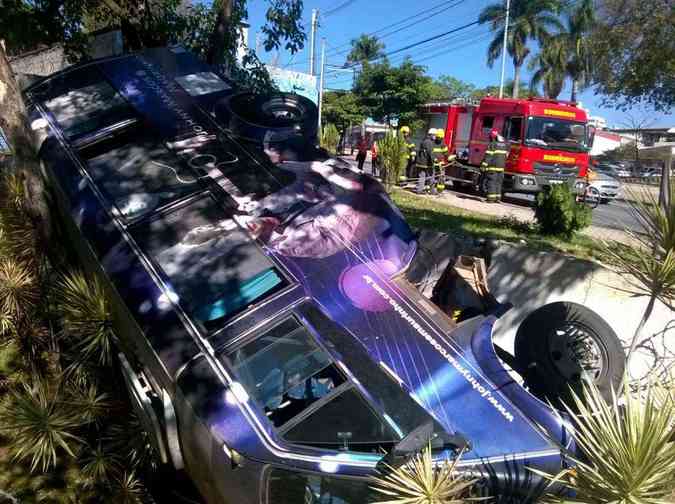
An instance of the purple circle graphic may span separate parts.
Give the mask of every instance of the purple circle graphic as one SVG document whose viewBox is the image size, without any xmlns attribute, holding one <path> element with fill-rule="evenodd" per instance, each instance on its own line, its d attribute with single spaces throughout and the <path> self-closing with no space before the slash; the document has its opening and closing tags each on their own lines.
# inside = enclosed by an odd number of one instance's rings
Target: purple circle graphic
<svg viewBox="0 0 675 504">
<path fill-rule="evenodd" d="M 382 274 L 389 276 L 397 271 L 395 264 L 387 260 L 375 260 L 365 264 L 360 264 L 349 268 L 343 271 L 339 279 L 340 290 L 351 302 L 356 307 L 365 311 L 374 312 L 382 312 L 391 309 L 390 305 L 364 277 L 369 276 L 376 283 L 381 285 L 381 282 L 372 271 L 377 269 Z"/>
</svg>

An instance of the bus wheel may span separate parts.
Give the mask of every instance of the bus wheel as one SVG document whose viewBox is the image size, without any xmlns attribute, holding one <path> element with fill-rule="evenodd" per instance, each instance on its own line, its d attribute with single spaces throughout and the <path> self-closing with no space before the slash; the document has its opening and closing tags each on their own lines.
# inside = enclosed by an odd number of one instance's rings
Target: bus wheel
<svg viewBox="0 0 675 504">
<path fill-rule="evenodd" d="M 569 405 L 573 404 L 570 390 L 580 393 L 583 380 L 592 380 L 606 399 L 611 398 L 612 389 L 616 390 L 621 384 L 625 367 L 625 355 L 619 338 L 609 325 L 596 313 L 579 304 L 567 302 L 556 302 L 537 309 L 526 318 L 518 329 L 515 341 L 515 357 L 520 369 L 525 370 L 525 384 L 534 395 L 558 405 L 563 402 Z"/>
</svg>

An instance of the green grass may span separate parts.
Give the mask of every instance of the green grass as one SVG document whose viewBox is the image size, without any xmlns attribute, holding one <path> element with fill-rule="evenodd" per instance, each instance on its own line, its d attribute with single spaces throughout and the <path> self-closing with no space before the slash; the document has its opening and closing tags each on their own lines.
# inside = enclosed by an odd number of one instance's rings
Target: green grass
<svg viewBox="0 0 675 504">
<path fill-rule="evenodd" d="M 391 195 L 395 203 L 405 216 L 408 222 L 413 228 L 439 231 L 459 236 L 479 238 L 490 238 L 513 242 L 526 241 L 529 247 L 545 251 L 553 251 L 572 255 L 582 258 L 601 258 L 599 242 L 585 235 L 576 235 L 570 240 L 539 234 L 535 226 L 512 218 L 497 218 L 451 206 L 395 188 Z"/>
</svg>

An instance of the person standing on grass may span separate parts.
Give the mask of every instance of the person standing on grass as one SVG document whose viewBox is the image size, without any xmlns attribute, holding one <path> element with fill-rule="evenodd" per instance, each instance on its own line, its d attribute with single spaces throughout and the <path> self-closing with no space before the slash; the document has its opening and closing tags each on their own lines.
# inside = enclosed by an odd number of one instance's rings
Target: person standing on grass
<svg viewBox="0 0 675 504">
<path fill-rule="evenodd" d="M 433 158 L 434 140 L 436 132 L 436 128 L 429 129 L 426 137 L 421 144 L 417 155 L 415 164 L 417 171 L 418 181 L 416 191 L 419 194 L 426 192 L 427 174 L 432 172 L 433 166 Z"/>
<path fill-rule="evenodd" d="M 490 142 L 487 148 L 484 159 L 481 165 L 482 176 L 486 178 L 486 202 L 497 203 L 501 200 L 505 166 L 508 153 L 508 147 L 503 138 L 499 133 L 497 129 L 493 128 L 490 133 Z"/>
<path fill-rule="evenodd" d="M 370 138 L 370 134 L 368 132 L 365 136 L 361 135 L 359 138 L 357 145 L 357 153 L 356 160 L 358 164 L 358 170 L 363 172 L 364 162 L 365 162 L 368 150 Z"/>
</svg>

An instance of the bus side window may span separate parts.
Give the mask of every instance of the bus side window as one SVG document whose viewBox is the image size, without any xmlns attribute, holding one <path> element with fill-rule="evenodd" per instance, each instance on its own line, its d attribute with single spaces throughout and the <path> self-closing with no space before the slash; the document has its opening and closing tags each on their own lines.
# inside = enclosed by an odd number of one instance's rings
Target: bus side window
<svg viewBox="0 0 675 504">
<path fill-rule="evenodd" d="M 505 121 L 503 129 L 503 135 L 506 140 L 510 142 L 522 142 L 522 135 L 523 117 L 508 117 Z"/>
</svg>

